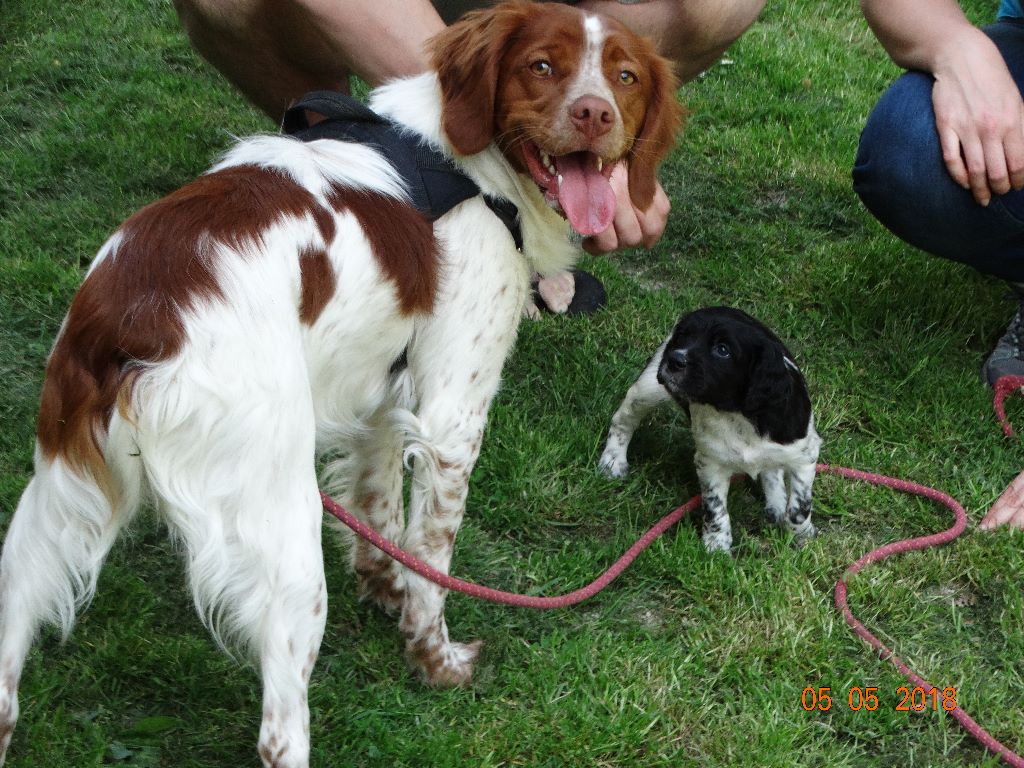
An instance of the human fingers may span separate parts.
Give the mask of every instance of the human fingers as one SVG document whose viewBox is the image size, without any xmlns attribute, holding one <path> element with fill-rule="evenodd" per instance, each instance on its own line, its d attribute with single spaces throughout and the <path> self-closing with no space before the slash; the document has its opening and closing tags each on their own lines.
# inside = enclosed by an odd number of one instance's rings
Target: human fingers
<svg viewBox="0 0 1024 768">
<path fill-rule="evenodd" d="M 643 241 L 643 233 L 639 219 L 640 213 L 633 207 L 628 189 L 628 176 L 625 162 L 619 162 L 613 169 L 608 180 L 615 196 L 616 206 L 612 224 L 603 232 L 584 239 L 584 249 L 591 253 L 598 254 L 606 253 L 623 248 L 636 246 Z"/>
<path fill-rule="evenodd" d="M 1009 182 L 1012 189 L 1017 190 L 1024 188 L 1024 113 L 1017 122 L 1016 128 L 1011 131 L 1004 142 L 1006 162 L 1009 178 Z"/>
<path fill-rule="evenodd" d="M 967 178 L 967 187 L 976 201 L 983 206 L 987 206 L 991 199 L 992 192 L 989 185 L 985 151 L 979 138 L 975 134 L 959 135 L 962 157 L 962 163 L 965 167 Z M 947 159 L 947 168 L 951 167 Z M 948 157 L 944 150 L 944 158 Z"/>
<path fill-rule="evenodd" d="M 1018 527 L 1024 528 L 1024 471 L 1011 482 L 982 519 L 979 527 L 984 530 L 988 530 L 1004 524 L 1009 524 Z"/>
<path fill-rule="evenodd" d="M 671 208 L 671 204 L 661 185 L 657 182 L 655 196 L 650 207 L 639 213 L 639 220 L 644 247 L 650 249 L 659 241 L 667 225 L 668 218 Z"/>
<path fill-rule="evenodd" d="M 983 143 L 985 181 L 986 187 L 993 193 L 1002 195 L 1010 191 L 1011 187 L 1006 151 L 1002 137 L 994 137 Z"/>
</svg>

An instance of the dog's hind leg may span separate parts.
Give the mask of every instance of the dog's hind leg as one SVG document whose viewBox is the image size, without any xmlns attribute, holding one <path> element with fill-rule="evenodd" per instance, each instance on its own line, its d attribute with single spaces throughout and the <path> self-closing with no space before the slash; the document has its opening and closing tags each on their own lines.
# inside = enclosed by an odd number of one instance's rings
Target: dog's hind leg
<svg viewBox="0 0 1024 768">
<path fill-rule="evenodd" d="M 307 768 L 309 756 L 309 716 L 307 689 L 326 623 L 327 600 L 321 544 L 322 511 L 315 476 L 312 425 L 305 431 L 309 439 L 296 439 L 301 431 L 284 419 L 225 450 L 225 433 L 208 433 L 198 449 L 207 456 L 206 464 L 192 466 L 187 472 L 173 466 L 154 470 L 154 488 L 162 499 L 161 507 L 174 533 L 185 544 L 189 577 L 197 611 L 224 649 L 241 648 L 258 663 L 263 682 L 263 713 L 258 748 L 266 768 Z M 223 423 L 236 422 L 231 416 L 225 416 Z M 241 467 L 235 457 L 244 456 Z"/>
<path fill-rule="evenodd" d="M 622 402 L 612 418 L 605 446 L 599 461 L 599 469 L 606 475 L 616 478 L 624 477 L 628 471 L 627 453 L 629 444 L 636 429 L 648 413 L 659 405 L 671 399 L 669 392 L 657 381 L 657 373 L 667 341 L 660 346 L 636 381 L 628 390 Z"/>
<path fill-rule="evenodd" d="M 119 532 L 139 508 L 141 466 L 120 443 L 123 424 L 115 414 L 114 437 L 107 442 L 107 458 L 113 474 L 112 484 L 103 491 L 87 471 L 69 467 L 61 456 L 47 457 L 37 448 L 36 473 L 22 495 L 11 522 L 0 559 L 0 766 L 17 720 L 19 708 L 17 691 L 25 660 L 37 631 L 44 622 L 58 626 L 65 638 L 71 630 L 77 610 L 91 600 L 102 563 Z"/>
<path fill-rule="evenodd" d="M 253 604 L 252 620 L 257 634 L 254 650 L 258 653 L 263 683 L 263 713 L 258 746 L 265 768 L 304 768 L 308 765 L 309 743 L 308 683 L 318 655 L 326 623 L 327 598 L 320 538 L 322 508 L 311 470 L 308 483 L 300 484 L 291 497 L 278 496 L 266 510 L 277 518 L 276 530 L 264 543 L 257 561 L 262 560 L 261 571 L 267 569 L 258 596 L 260 605 Z"/>
<path fill-rule="evenodd" d="M 286 337 L 271 350 L 273 365 L 262 364 L 268 350 L 259 347 L 273 330 L 253 329 L 248 336 L 256 342 L 228 337 L 222 350 L 216 345 L 232 328 L 225 320 L 214 343 L 193 345 L 173 368 L 168 366 L 137 387 L 141 455 L 154 497 L 175 538 L 182 543 L 196 610 L 223 648 L 239 649 L 258 663 L 263 683 L 263 705 L 258 750 L 266 768 L 307 768 L 309 757 L 308 683 L 324 633 L 327 605 L 321 538 L 323 512 L 316 480 L 316 425 L 301 345 Z"/>
<path fill-rule="evenodd" d="M 404 436 L 391 419 L 392 407 L 390 402 L 370 420 L 365 431 L 355 437 L 345 458 L 329 466 L 324 475 L 326 489 L 330 494 L 338 493 L 343 506 L 389 541 L 400 542 L 404 529 L 402 456 Z M 374 601 L 389 613 L 401 612 L 405 590 L 404 569 L 393 560 L 363 538 L 352 537 L 350 551 L 351 564 L 357 578 L 359 598 Z M 347 535 L 348 529 L 332 519 L 328 524 Z"/>
</svg>

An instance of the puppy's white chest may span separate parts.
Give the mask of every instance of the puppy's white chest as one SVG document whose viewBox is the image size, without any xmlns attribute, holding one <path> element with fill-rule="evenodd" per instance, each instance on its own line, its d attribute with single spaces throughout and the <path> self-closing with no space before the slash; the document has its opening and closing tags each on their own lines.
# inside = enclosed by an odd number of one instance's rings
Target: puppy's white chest
<svg viewBox="0 0 1024 768">
<path fill-rule="evenodd" d="M 720 411 L 710 406 L 690 402 L 689 408 L 696 451 L 707 461 L 717 463 L 732 472 L 742 472 L 755 478 L 764 470 L 793 466 L 802 461 L 815 461 L 820 439 L 814 429 L 812 417 L 806 437 L 785 445 L 773 442 L 759 435 L 750 421 L 739 413 Z"/>
</svg>

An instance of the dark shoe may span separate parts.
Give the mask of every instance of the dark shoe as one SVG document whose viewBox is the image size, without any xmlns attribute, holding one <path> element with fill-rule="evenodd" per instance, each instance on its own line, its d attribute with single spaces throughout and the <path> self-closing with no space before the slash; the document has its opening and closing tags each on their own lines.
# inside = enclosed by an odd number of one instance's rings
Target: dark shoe
<svg viewBox="0 0 1024 768">
<path fill-rule="evenodd" d="M 982 367 L 982 377 L 990 387 L 1000 378 L 1009 375 L 1018 376 L 1024 375 L 1024 290 L 1014 287 L 1014 296 L 1019 302 L 1018 309 L 1007 329 Z"/>
<path fill-rule="evenodd" d="M 573 298 L 565 312 L 570 315 L 581 314 L 590 314 L 595 312 L 607 303 L 607 294 L 601 282 L 594 276 L 581 270 L 571 270 L 575 286 Z M 537 308 L 543 312 L 552 312 L 546 304 L 537 289 L 537 282 L 532 283 L 534 301 Z"/>
</svg>

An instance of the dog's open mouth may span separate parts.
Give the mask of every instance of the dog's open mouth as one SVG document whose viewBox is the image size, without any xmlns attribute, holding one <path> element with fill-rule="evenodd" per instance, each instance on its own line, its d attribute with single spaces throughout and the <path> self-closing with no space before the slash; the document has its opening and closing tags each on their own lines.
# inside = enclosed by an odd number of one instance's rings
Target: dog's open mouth
<svg viewBox="0 0 1024 768">
<path fill-rule="evenodd" d="M 614 163 L 605 161 L 598 155 L 588 151 L 581 151 L 555 156 L 550 155 L 531 142 L 523 142 L 523 155 L 528 169 L 533 179 L 544 193 L 547 202 L 563 213 L 577 232 L 584 235 L 593 235 L 602 232 L 611 225 L 615 210 L 615 196 L 608 181 Z"/>
</svg>

